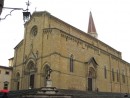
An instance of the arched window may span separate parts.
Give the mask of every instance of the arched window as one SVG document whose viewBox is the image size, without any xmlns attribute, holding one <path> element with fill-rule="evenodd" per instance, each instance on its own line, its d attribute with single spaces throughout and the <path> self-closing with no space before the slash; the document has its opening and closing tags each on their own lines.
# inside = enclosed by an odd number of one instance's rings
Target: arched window
<svg viewBox="0 0 130 98">
<path fill-rule="evenodd" d="M 112 71 L 112 80 L 115 81 L 114 70 L 113 68 Z"/>
<path fill-rule="evenodd" d="M 122 80 L 124 84 L 125 82 L 125 74 L 123 69 L 122 74 Z"/>
<path fill-rule="evenodd" d="M 104 67 L 104 74 L 105 80 L 107 77 L 107 70 L 105 65 Z"/>
<path fill-rule="evenodd" d="M 73 55 L 71 53 L 70 60 L 70 72 L 73 72 L 74 70 L 74 64 Z"/>
<path fill-rule="evenodd" d="M 117 82 L 119 82 L 119 71 L 117 69 Z"/>
</svg>

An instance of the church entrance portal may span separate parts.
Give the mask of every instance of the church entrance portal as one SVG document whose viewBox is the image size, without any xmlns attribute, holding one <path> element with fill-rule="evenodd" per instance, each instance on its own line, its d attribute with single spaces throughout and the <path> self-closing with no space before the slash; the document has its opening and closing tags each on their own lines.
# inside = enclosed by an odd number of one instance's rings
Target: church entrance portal
<svg viewBox="0 0 130 98">
<path fill-rule="evenodd" d="M 31 60 L 30 60 L 28 64 L 27 62 L 27 66 L 28 80 L 29 80 L 28 83 L 28 87 L 29 89 L 33 89 L 35 86 L 35 74 L 37 70 L 36 67 L 35 63 Z"/>
<path fill-rule="evenodd" d="M 19 90 L 19 84 L 20 84 L 18 80 L 17 85 L 17 90 Z"/>
<path fill-rule="evenodd" d="M 92 87 L 93 89 L 92 84 L 92 78 L 88 78 L 88 91 L 92 91 Z"/>
<path fill-rule="evenodd" d="M 20 88 L 20 75 L 19 71 L 16 75 L 16 89 L 19 90 Z"/>
<path fill-rule="evenodd" d="M 96 73 L 93 67 L 91 67 L 89 68 L 88 79 L 88 91 L 92 91 L 95 90 L 95 83 Z"/>
<path fill-rule="evenodd" d="M 34 88 L 34 74 L 33 74 L 31 75 L 30 76 L 30 86 L 29 86 L 31 89 Z"/>
</svg>

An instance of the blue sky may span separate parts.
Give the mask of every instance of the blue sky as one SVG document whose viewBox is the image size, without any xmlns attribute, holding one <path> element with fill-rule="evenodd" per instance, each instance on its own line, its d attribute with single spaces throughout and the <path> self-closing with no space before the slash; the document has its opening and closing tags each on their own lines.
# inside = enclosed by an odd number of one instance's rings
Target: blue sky
<svg viewBox="0 0 130 98">
<path fill-rule="evenodd" d="M 130 28 L 129 30 L 130 24 L 130 0 L 30 0 L 31 4 L 29 8 L 31 13 L 32 13 L 36 10 L 37 11 L 47 11 L 53 15 L 66 22 L 85 32 L 87 32 L 88 26 L 89 12 L 91 11 L 92 13 L 96 28 L 98 35 L 98 39 L 102 41 L 117 50 L 121 52 L 122 52 L 122 57 L 124 61 L 130 62 L 130 48 L 129 44 L 130 40 Z M 0 40 L 0 65 L 7 66 L 8 66 L 8 59 L 14 56 L 14 47 L 23 39 L 24 33 L 24 24 L 22 16 L 22 11 L 14 11 L 11 16 L 9 16 L 4 20 L 0 21 L 0 35 L 1 33 Z M 5 7 L 11 7 L 22 8 L 26 9 L 26 4 L 24 3 L 28 1 L 27 0 L 5 0 Z M 9 10 L 4 9 L 1 18 L 3 17 L 11 11 Z"/>
</svg>

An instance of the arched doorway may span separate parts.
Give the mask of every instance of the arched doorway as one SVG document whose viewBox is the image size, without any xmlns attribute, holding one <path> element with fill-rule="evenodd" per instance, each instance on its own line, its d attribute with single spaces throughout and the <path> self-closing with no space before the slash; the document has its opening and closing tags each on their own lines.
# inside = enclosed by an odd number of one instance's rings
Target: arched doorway
<svg viewBox="0 0 130 98">
<path fill-rule="evenodd" d="M 19 71 L 16 75 L 16 81 L 17 79 L 16 84 L 16 89 L 19 90 L 20 88 L 20 74 Z"/>
<path fill-rule="evenodd" d="M 33 89 L 35 84 L 35 77 L 36 67 L 33 61 L 30 61 L 27 65 L 28 69 L 27 67 L 29 74 L 29 83 L 28 86 L 29 84 L 29 89 Z"/>
<path fill-rule="evenodd" d="M 36 75 L 32 74 L 30 76 L 30 81 L 29 85 L 30 83 L 29 87 L 30 89 L 34 88 L 34 79 L 35 77 L 34 76 Z"/>
<path fill-rule="evenodd" d="M 92 91 L 95 90 L 95 84 L 96 72 L 93 67 L 91 67 L 89 68 L 88 77 L 88 91 Z"/>
</svg>

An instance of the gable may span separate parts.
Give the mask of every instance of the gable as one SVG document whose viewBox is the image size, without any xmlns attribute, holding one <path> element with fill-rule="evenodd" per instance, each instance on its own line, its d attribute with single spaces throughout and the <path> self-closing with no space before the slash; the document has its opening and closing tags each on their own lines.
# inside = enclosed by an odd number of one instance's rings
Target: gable
<svg viewBox="0 0 130 98">
<path fill-rule="evenodd" d="M 97 68 L 98 64 L 95 59 L 94 57 L 91 57 L 87 63 L 89 64 L 93 63 L 91 64 L 95 67 L 93 68 Z"/>
</svg>

